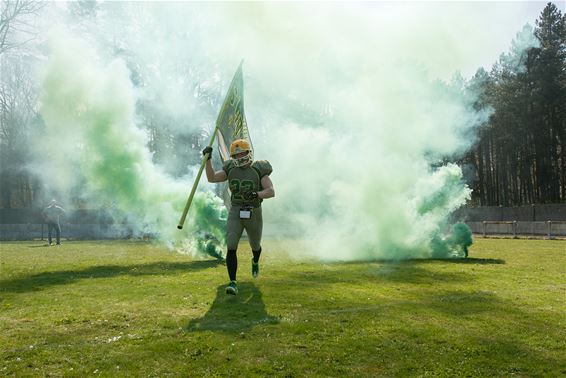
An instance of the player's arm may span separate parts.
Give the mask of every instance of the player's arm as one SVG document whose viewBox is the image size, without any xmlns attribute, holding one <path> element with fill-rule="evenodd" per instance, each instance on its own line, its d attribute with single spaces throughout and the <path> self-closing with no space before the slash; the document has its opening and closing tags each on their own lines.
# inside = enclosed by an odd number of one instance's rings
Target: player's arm
<svg viewBox="0 0 566 378">
<path fill-rule="evenodd" d="M 208 153 L 208 159 L 205 164 L 206 174 L 208 182 L 214 183 L 217 182 L 222 182 L 227 180 L 227 175 L 224 170 L 216 171 L 214 169 L 211 162 L 212 151 L 212 147 L 207 147 L 202 151 L 204 156 Z"/>
<path fill-rule="evenodd" d="M 273 184 L 269 176 L 266 175 L 261 178 L 261 184 L 263 188 L 264 189 L 258 192 L 257 193 L 258 197 L 262 199 L 266 199 L 274 197 L 275 195 Z"/>
</svg>

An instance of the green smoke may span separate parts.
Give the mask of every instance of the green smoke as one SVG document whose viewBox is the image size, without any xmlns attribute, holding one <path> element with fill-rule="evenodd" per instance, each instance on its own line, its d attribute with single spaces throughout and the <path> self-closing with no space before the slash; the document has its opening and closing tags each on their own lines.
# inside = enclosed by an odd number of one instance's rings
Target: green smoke
<svg viewBox="0 0 566 378">
<path fill-rule="evenodd" d="M 189 246 L 188 250 L 195 254 L 222 257 L 225 243 L 223 233 L 226 218 L 223 203 L 209 193 L 197 192 L 187 226 L 183 231 L 177 230 L 176 225 L 194 177 L 175 180 L 164 173 L 162 169 L 154 164 L 147 146 L 147 135 L 135 125 L 135 93 L 129 78 L 129 71 L 121 60 L 115 60 L 106 64 L 102 63 L 94 51 L 87 48 L 78 40 L 71 38 L 61 31 L 52 35 L 50 60 L 44 72 L 42 86 L 41 113 L 46 125 L 44 138 L 36 145 L 41 158 L 37 171 L 45 174 L 44 180 L 53 189 L 61 193 L 77 192 L 79 187 L 81 198 L 93 208 L 101 207 L 103 203 L 112 203 L 115 210 L 114 218 L 125 219 L 136 235 L 151 233 L 172 247 Z"/>
<path fill-rule="evenodd" d="M 190 226 L 197 231 L 199 237 L 195 239 L 197 249 L 211 256 L 221 259 L 225 254 L 225 230 L 227 218 L 227 210 L 220 199 L 211 192 L 207 192 L 195 197 L 191 210 L 194 215 L 189 221 Z"/>
<path fill-rule="evenodd" d="M 134 127 L 134 98 L 150 102 L 160 114 L 179 121 L 167 131 L 181 135 L 189 123 L 196 128 L 214 124 L 219 101 L 239 60 L 244 59 L 246 109 L 257 159 L 268 159 L 275 169 L 272 175 L 277 197 L 264 203 L 265 236 L 303 238 L 306 246 L 296 256 L 313 255 L 325 260 L 396 259 L 461 255 L 470 241 L 463 226 L 447 224 L 450 214 L 470 198 L 460 166 L 437 164 L 447 157 L 458 157 L 473 144 L 473 129 L 489 115 L 473 111 L 473 95 L 464 95 L 458 70 L 469 76 L 480 66 L 493 63 L 525 21 L 519 16 L 526 3 L 364 3 L 196 3 L 100 2 L 98 14 L 83 23 L 88 32 L 82 35 L 98 53 L 85 54 L 83 47 L 77 54 L 91 58 L 66 57 L 62 65 L 52 62 L 65 55 L 66 37 L 61 37 L 63 46 L 49 59 L 52 81 L 44 81 L 49 91 L 43 109 L 48 121 L 48 139 L 41 141 L 48 162 L 67 169 L 58 170 L 55 186 L 81 188 L 88 199 L 102 196 L 118 201 L 122 209 L 143 224 L 156 225 L 164 240 L 175 240 L 174 227 L 192 177 L 173 181 L 152 164 L 145 147 L 147 137 Z M 221 239 L 210 225 L 193 224 L 201 236 L 195 248 L 213 251 L 212 241 Z M 94 65 L 102 51 L 111 57 L 119 55 L 133 68 L 131 73 L 119 62 Z M 143 76 L 144 85 L 133 94 L 127 74 Z M 526 29 L 515 49 L 531 45 L 532 35 Z M 464 25 L 468 33 L 453 33 Z M 83 124 L 92 119 L 99 119 L 99 124 Z M 113 77 L 114 83 L 107 82 L 100 77 Z M 66 80 L 66 85 L 56 85 L 56 80 Z"/>
<path fill-rule="evenodd" d="M 472 244 L 471 231 L 465 223 L 457 223 L 451 227 L 451 231 L 447 235 L 442 231 L 448 227 L 449 215 L 463 203 L 470 198 L 471 190 L 463 184 L 461 171 L 459 167 L 451 163 L 441 168 L 415 187 L 415 198 L 414 202 L 417 213 L 417 219 L 421 222 L 432 227 L 426 228 L 431 237 L 430 246 L 432 258 L 467 257 L 467 248 Z"/>
<path fill-rule="evenodd" d="M 453 225 L 448 235 L 434 235 L 431 244 L 433 258 L 468 257 L 468 248 L 473 243 L 471 230 L 469 228 L 466 224 L 460 222 Z"/>
</svg>

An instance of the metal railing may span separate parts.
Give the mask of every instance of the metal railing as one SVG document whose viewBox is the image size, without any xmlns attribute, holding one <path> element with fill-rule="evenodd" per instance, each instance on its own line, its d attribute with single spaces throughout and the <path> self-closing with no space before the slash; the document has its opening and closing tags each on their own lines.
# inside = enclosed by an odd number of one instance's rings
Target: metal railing
<svg viewBox="0 0 566 378">
<path fill-rule="evenodd" d="M 548 239 L 552 239 L 552 225 L 554 224 L 558 224 L 563 225 L 561 224 L 566 224 L 566 221 L 549 221 L 551 220 L 547 221 L 548 227 L 548 232 L 547 237 Z"/>
<path fill-rule="evenodd" d="M 487 235 L 487 225 L 492 224 L 498 224 L 496 225 L 503 224 L 510 225 L 512 230 L 513 238 L 517 238 L 517 222 L 515 221 L 484 221 L 482 222 L 483 228 L 482 233 L 484 237 Z"/>
<path fill-rule="evenodd" d="M 497 225 L 507 225 L 510 227 L 504 232 L 498 232 L 505 234 L 512 234 L 513 238 L 517 238 L 518 232 L 518 221 L 482 221 L 482 234 L 485 238 L 488 234 L 488 227 L 490 224 Z M 553 221 L 549 220 L 545 222 L 546 224 L 546 239 L 552 239 L 556 236 L 562 235 L 561 233 L 557 232 L 555 236 L 553 233 L 553 225 L 565 225 L 566 221 Z M 534 228 L 532 234 L 535 235 Z"/>
</svg>

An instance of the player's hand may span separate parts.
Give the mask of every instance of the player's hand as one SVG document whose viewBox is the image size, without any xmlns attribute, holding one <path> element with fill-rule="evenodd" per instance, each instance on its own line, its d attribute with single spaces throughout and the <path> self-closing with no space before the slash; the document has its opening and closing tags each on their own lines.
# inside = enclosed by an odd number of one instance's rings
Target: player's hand
<svg viewBox="0 0 566 378">
<path fill-rule="evenodd" d="M 208 146 L 204 148 L 202 152 L 203 154 L 204 155 L 209 154 L 208 156 L 208 160 L 210 160 L 212 156 L 212 154 L 213 148 L 210 146 Z"/>
<path fill-rule="evenodd" d="M 255 191 L 248 191 L 243 194 L 244 199 L 249 201 L 252 200 L 256 200 L 254 199 L 258 198 L 258 193 Z"/>
</svg>

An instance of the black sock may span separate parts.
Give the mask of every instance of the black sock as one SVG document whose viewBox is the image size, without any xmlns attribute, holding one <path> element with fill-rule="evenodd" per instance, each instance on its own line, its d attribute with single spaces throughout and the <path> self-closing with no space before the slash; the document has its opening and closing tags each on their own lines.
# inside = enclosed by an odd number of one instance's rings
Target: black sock
<svg viewBox="0 0 566 378">
<path fill-rule="evenodd" d="M 252 250 L 253 256 L 253 262 L 258 264 L 259 260 L 262 250 L 260 246 L 259 250 L 255 251 Z"/>
<path fill-rule="evenodd" d="M 236 250 L 228 250 L 227 252 L 226 259 L 226 263 L 229 276 L 230 280 L 232 281 L 236 281 L 237 263 L 237 259 Z"/>
</svg>

